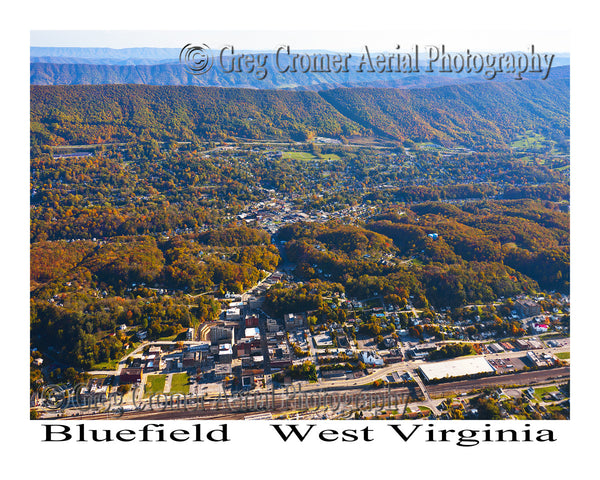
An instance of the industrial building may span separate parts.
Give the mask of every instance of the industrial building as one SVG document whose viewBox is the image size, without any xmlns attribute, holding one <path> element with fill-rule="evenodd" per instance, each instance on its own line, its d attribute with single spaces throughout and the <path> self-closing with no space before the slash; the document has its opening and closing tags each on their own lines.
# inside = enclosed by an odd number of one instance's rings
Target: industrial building
<svg viewBox="0 0 600 480">
<path fill-rule="evenodd" d="M 460 359 L 425 364 L 419 367 L 424 379 L 427 381 L 458 377 L 481 374 L 492 373 L 496 371 L 488 362 L 484 357 L 478 356 L 472 356 Z"/>
</svg>

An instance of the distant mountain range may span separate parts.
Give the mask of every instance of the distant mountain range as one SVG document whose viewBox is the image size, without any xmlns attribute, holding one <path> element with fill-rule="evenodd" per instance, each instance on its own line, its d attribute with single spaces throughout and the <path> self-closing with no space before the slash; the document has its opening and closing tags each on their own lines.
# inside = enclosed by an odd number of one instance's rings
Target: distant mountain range
<svg viewBox="0 0 600 480">
<path fill-rule="evenodd" d="M 355 68 L 346 73 L 309 72 L 305 73 L 281 73 L 271 68 L 265 79 L 258 79 L 255 75 L 247 73 L 225 73 L 216 67 L 202 75 L 191 75 L 179 61 L 180 48 L 136 48 L 124 49 L 31 47 L 30 52 L 30 85 L 93 85 L 116 84 L 169 85 L 177 86 L 190 85 L 267 89 L 322 90 L 344 87 L 415 88 L 482 82 L 488 82 L 480 75 L 428 73 L 406 73 L 391 72 L 387 73 L 357 72 Z M 551 79 L 569 78 L 569 55 L 560 55 L 555 58 L 551 72 Z M 507 81 L 515 79 L 513 75 L 505 74 L 496 76 L 495 81 Z M 268 64 L 274 65 L 274 54 L 268 53 Z M 349 64 L 356 66 L 357 56 Z M 527 78 L 536 78 L 530 74 Z"/>
<path fill-rule="evenodd" d="M 30 56 L 32 60 L 37 57 L 52 58 L 57 61 L 62 58 L 67 58 L 76 59 L 83 63 L 96 63 L 99 61 L 106 63 L 132 60 L 136 63 L 141 60 L 157 62 L 168 60 L 172 62 L 178 60 L 180 48 L 125 48 L 121 49 L 103 48 L 59 47 L 30 47 Z"/>
</svg>

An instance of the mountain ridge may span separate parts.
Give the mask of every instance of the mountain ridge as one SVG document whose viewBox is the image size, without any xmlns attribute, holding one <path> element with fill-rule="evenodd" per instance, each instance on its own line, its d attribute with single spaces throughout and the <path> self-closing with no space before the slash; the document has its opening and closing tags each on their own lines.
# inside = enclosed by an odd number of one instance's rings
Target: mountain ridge
<svg viewBox="0 0 600 480">
<path fill-rule="evenodd" d="M 140 136 L 150 136 L 160 141 L 176 140 L 225 139 L 235 137 L 254 139 L 282 138 L 303 141 L 318 136 L 342 139 L 352 136 L 378 136 L 397 141 L 437 142 L 461 147 L 508 148 L 511 141 L 530 130 L 556 141 L 569 136 L 569 79 L 553 80 L 525 80 L 517 82 L 491 82 L 409 89 L 377 88 L 338 88 L 320 91 L 206 87 L 194 86 L 101 85 L 30 86 L 32 142 L 42 145 L 86 144 L 129 141 Z"/>
</svg>

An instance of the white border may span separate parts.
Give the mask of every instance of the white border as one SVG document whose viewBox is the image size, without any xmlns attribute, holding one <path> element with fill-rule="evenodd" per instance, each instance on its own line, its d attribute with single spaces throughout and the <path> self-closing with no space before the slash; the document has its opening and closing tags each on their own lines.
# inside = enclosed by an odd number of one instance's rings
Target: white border
<svg viewBox="0 0 600 480">
<path fill-rule="evenodd" d="M 326 474 L 347 478 L 386 473 L 424 477 L 462 478 L 475 475 L 488 478 L 525 477 L 530 475 L 559 477 L 591 467 L 597 443 L 596 436 L 598 387 L 592 369 L 595 327 L 594 306 L 597 265 L 597 132 L 597 24 L 594 13 L 577 3 L 507 1 L 488 5 L 478 1 L 433 2 L 395 5 L 384 2 L 326 2 L 310 0 L 292 4 L 271 1 L 233 2 L 210 4 L 154 1 L 129 3 L 112 0 L 96 3 L 74 1 L 32 2 L 20 6 L 16 15 L 6 12 L 7 25 L 3 31 L 4 49 L 2 127 L 6 174 L 2 176 L 4 270 L 2 278 L 3 304 L 9 308 L 4 316 L 8 352 L 4 356 L 11 391 L 15 395 L 4 394 L 6 419 L 2 434 L 9 446 L 8 462 L 30 473 L 60 472 L 67 478 L 84 476 L 90 478 L 111 475 L 240 475 L 322 477 Z M 258 30 L 292 30 L 351 31 L 396 30 L 401 34 L 417 30 L 470 32 L 465 35 L 474 46 L 485 31 L 504 31 L 507 37 L 532 31 L 571 32 L 572 76 L 572 220 L 573 387 L 572 421 L 549 423 L 561 441 L 551 444 L 495 444 L 465 449 L 420 443 L 401 445 L 383 440 L 366 445 L 335 446 L 312 441 L 298 449 L 274 440 L 265 427 L 254 422 L 234 424 L 240 438 L 226 447 L 188 444 L 171 446 L 134 444 L 120 445 L 67 444 L 42 444 L 39 425 L 29 421 L 22 392 L 27 392 L 27 359 L 24 353 L 28 339 L 28 240 L 29 236 L 28 185 L 28 51 L 30 30 L 79 29 Z M 19 450 L 31 461 L 17 463 Z M 121 422 L 111 428 L 126 428 Z"/>
</svg>

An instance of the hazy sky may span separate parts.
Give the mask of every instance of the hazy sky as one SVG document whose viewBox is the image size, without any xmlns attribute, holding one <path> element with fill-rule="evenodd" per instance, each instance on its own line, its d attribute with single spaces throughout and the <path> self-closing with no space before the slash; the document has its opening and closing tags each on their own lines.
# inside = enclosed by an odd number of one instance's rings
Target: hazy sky
<svg viewBox="0 0 600 480">
<path fill-rule="evenodd" d="M 366 45 L 375 50 L 392 50 L 399 44 L 402 50 L 410 50 L 413 45 L 445 45 L 450 50 L 496 51 L 527 50 L 532 43 L 538 51 L 557 52 L 569 52 L 569 36 L 567 32 L 521 31 L 444 31 L 439 29 L 434 31 L 421 30 L 354 31 L 214 31 L 90 30 L 85 31 L 69 30 L 31 30 L 30 46 L 77 47 L 98 47 L 121 48 L 144 47 L 180 48 L 187 43 L 199 44 L 206 43 L 209 47 L 217 49 L 227 45 L 233 45 L 239 49 L 272 50 L 281 45 L 289 45 L 296 49 L 320 49 L 354 51 L 360 50 Z"/>
</svg>

